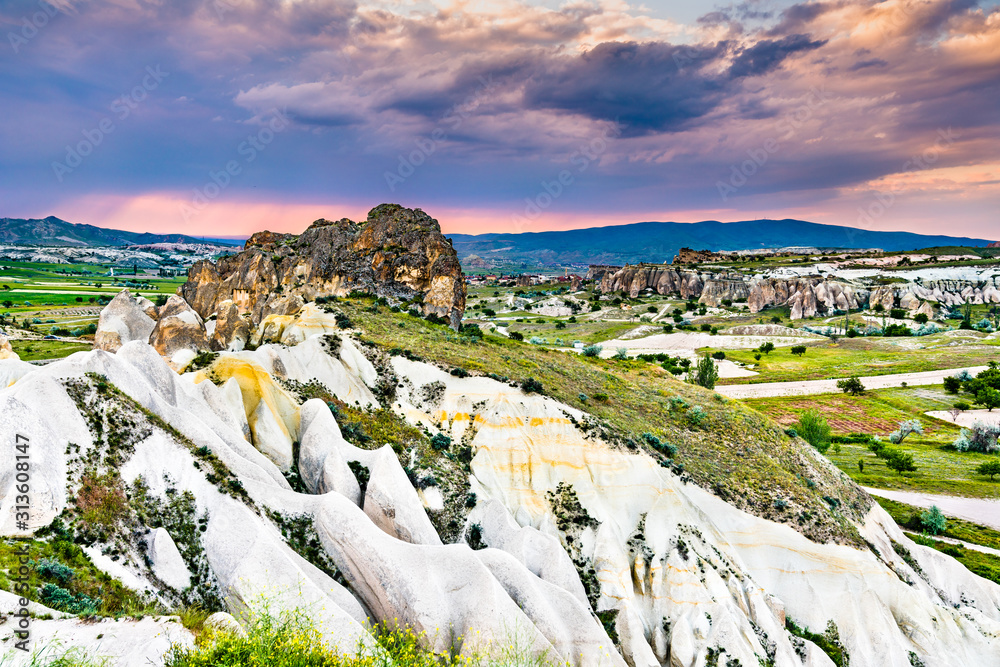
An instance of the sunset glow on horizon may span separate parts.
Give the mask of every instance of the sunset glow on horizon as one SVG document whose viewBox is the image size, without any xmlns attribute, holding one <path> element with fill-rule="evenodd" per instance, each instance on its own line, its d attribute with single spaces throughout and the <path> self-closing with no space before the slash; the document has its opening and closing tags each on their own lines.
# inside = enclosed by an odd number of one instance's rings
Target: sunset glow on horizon
<svg viewBox="0 0 1000 667">
<path fill-rule="evenodd" d="M 358 219 L 383 201 L 425 209 L 448 233 L 527 232 L 655 221 L 798 219 L 874 229 L 1000 238 L 1000 14 L 994 1 L 913 0 L 763 1 L 713 7 L 693 2 L 628 3 L 623 0 L 581 0 L 555 5 L 528 0 L 471 3 L 307 0 L 197 0 L 162 4 L 92 0 L 14 0 L 0 8 L 0 89 L 7 119 L 0 126 L 0 217 L 46 217 L 121 229 L 213 236 L 244 236 L 261 229 L 298 233 L 317 217 Z"/>
</svg>

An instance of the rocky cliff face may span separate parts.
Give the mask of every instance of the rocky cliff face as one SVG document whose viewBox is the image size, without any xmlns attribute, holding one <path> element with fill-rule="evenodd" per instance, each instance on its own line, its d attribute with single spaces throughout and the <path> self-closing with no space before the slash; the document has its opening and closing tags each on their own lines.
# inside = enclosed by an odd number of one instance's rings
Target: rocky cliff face
<svg viewBox="0 0 1000 667">
<path fill-rule="evenodd" d="M 419 209 L 407 209 L 390 203 L 373 208 L 364 222 L 318 220 L 299 236 L 260 231 L 249 239 L 243 252 L 220 259 L 216 264 L 206 260 L 193 265 L 179 293 L 202 319 L 222 318 L 210 341 L 214 349 L 224 349 L 245 332 L 238 319 L 245 318 L 250 329 L 256 328 L 268 315 L 293 315 L 306 303 L 322 296 L 343 296 L 355 290 L 402 300 L 413 300 L 424 313 L 448 318 L 454 328 L 459 326 L 465 306 L 466 289 L 458 258 L 449 241 L 441 233 L 439 223 Z"/>
<path fill-rule="evenodd" d="M 622 267 L 592 267 L 588 276 L 598 280 L 602 292 L 623 292 L 634 298 L 649 288 L 659 294 L 678 294 L 684 299 L 696 298 L 704 305 L 718 307 L 725 300 L 736 302 L 746 301 L 750 311 L 755 313 L 769 307 L 790 306 L 792 319 L 810 318 L 849 309 L 856 310 L 879 303 L 886 308 L 900 307 L 914 314 L 920 312 L 933 316 L 938 308 L 951 307 L 962 304 L 1000 303 L 1000 277 L 993 277 L 980 281 L 943 280 L 896 284 L 872 287 L 845 280 L 833 280 L 818 276 L 791 278 L 751 278 L 742 274 L 681 271 L 662 265 L 638 265 Z"/>
</svg>

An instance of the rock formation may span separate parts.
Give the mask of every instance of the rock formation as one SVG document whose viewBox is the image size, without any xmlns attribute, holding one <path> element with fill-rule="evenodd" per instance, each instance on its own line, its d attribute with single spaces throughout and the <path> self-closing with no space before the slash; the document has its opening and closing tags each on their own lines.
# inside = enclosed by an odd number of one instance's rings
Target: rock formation
<svg viewBox="0 0 1000 667">
<path fill-rule="evenodd" d="M 202 319 L 220 318 L 211 339 L 212 349 L 225 349 L 257 327 L 268 315 L 294 315 L 304 303 L 323 296 L 341 296 L 358 291 L 410 302 L 427 314 L 434 314 L 449 320 L 454 328 L 459 326 L 465 306 L 466 287 L 457 256 L 449 241 L 441 233 L 439 223 L 419 209 L 412 210 L 386 203 L 371 210 L 365 222 L 318 220 L 299 236 L 260 231 L 249 239 L 242 253 L 221 258 L 218 262 L 202 261 L 192 266 L 179 293 Z"/>
<path fill-rule="evenodd" d="M 15 360 L 19 360 L 20 358 L 18 354 L 14 352 L 9 340 L 6 335 L 0 333 L 0 360 L 4 360 L 8 359 Z"/>
<path fill-rule="evenodd" d="M 1000 303 L 1000 276 L 991 276 L 979 281 L 942 280 L 870 285 L 862 280 L 835 279 L 819 276 L 808 276 L 792 278 L 764 278 L 729 272 L 701 272 L 677 270 L 668 265 L 637 265 L 622 267 L 591 267 L 588 278 L 598 280 L 600 289 L 605 293 L 622 292 L 634 298 L 648 289 L 660 294 L 676 294 L 685 299 L 698 299 L 703 305 L 719 307 L 725 299 L 734 302 L 746 301 L 751 312 L 759 312 L 768 307 L 789 306 L 792 320 L 833 314 L 837 311 L 855 310 L 880 304 L 887 309 L 901 307 L 913 315 L 924 313 L 933 318 L 937 308 L 950 308 L 966 303 L 979 304 Z"/>
<path fill-rule="evenodd" d="M 695 250 L 685 247 L 679 250 L 677 255 L 672 259 L 672 264 L 676 265 L 683 264 L 695 264 L 722 259 L 723 255 L 707 250 Z"/>
<path fill-rule="evenodd" d="M 133 340 L 147 341 L 154 328 L 156 309 L 148 299 L 137 299 L 132 296 L 127 288 L 115 296 L 101 312 L 95 336 L 95 348 L 115 353 L 123 344 Z"/>
<path fill-rule="evenodd" d="M 333 346 L 329 333 L 293 323 L 282 330 L 290 345 L 263 344 L 254 351 L 223 352 L 204 370 L 178 376 L 149 343 L 125 342 L 114 355 L 98 349 L 32 369 L 0 392 L 0 434 L 31 433 L 35 465 L 27 530 L 17 525 L 13 503 L 0 508 L 0 534 L 26 538 L 61 515 L 72 527 L 82 459 L 94 474 L 105 473 L 130 503 L 152 498 L 151 508 L 188 497 L 192 529 L 182 530 L 139 513 L 128 526 L 111 525 L 90 549 L 98 566 L 143 585 L 166 603 L 179 604 L 186 575 L 193 585 L 183 594 L 240 618 L 264 596 L 273 612 L 306 610 L 326 644 L 348 653 L 376 645 L 368 622 L 396 622 L 414 629 L 429 650 L 469 654 L 508 645 L 513 635 L 526 656 L 581 667 L 694 667 L 712 663 L 791 667 L 832 665 L 818 646 L 786 631 L 786 620 L 837 639 L 854 665 L 926 665 L 961 667 L 994 665 L 1000 636 L 1000 587 L 975 576 L 947 555 L 911 542 L 883 510 L 810 446 L 785 438 L 794 470 L 812 485 L 794 483 L 816 520 L 842 527 L 853 538 L 809 539 L 791 509 L 785 518 L 742 511 L 645 451 L 613 446 L 587 425 L 588 415 L 566 404 L 485 376 L 457 377 L 431 363 L 393 355 L 373 364 L 380 351 L 342 331 Z M 346 415 L 318 399 L 301 402 L 285 386 L 323 385 L 333 406 L 373 406 L 413 428 L 451 437 L 451 456 L 391 439 L 355 446 L 344 439 Z M 131 652 L 116 657 L 114 665 L 160 664 L 169 640 L 134 627 Z M 99 634 L 68 620 L 35 618 L 31 630 L 44 638 L 60 630 L 68 643 L 89 646 Z M 12 498 L 16 451 L 0 448 L 0 494 Z M 452 494 L 456 514 L 437 515 L 432 494 Z M 161 309 L 165 318 L 190 318 L 179 299 Z M 712 404 L 712 393 L 677 384 L 689 399 Z M 291 526 L 306 532 L 310 547 L 283 537 Z M 753 438 L 782 432 L 759 417 Z M 161 329 L 164 340 L 184 340 L 177 323 Z M 376 386 L 396 387 L 392 401 L 376 398 Z M 733 453 L 732 465 L 748 465 L 756 454 Z M 191 641 L 178 623 L 171 639 Z M 214 620 L 238 635 L 229 617 Z M 147 618 L 150 629 L 170 625 Z M 113 548 L 117 561 L 99 557 Z"/>
</svg>

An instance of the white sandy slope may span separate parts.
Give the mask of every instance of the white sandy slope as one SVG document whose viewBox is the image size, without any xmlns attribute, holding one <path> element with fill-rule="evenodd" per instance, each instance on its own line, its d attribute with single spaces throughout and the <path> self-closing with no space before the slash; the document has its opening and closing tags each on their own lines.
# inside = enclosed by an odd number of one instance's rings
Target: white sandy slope
<svg viewBox="0 0 1000 667">
<path fill-rule="evenodd" d="M 825 654 L 785 632 L 785 615 L 820 633 L 832 620 L 855 665 L 908 665 L 911 650 L 929 665 L 995 665 L 1000 635 L 1000 587 L 967 573 L 955 560 L 911 543 L 876 504 L 861 530 L 877 552 L 812 542 L 790 528 L 748 515 L 675 476 L 646 455 L 617 451 L 584 435 L 571 421 L 584 415 L 550 399 L 481 377 L 456 378 L 433 366 L 396 357 L 391 362 L 401 388 L 393 408 L 415 423 L 424 423 L 472 444 L 472 484 L 479 500 L 473 512 L 491 549 L 477 553 L 462 544 L 441 544 L 391 448 L 363 451 L 345 442 L 322 403 L 299 407 L 271 374 L 300 382 L 321 378 L 338 398 L 362 405 L 372 401 L 376 370 L 355 345 L 344 343 L 336 356 L 320 357 L 319 339 L 310 337 L 298 346 L 224 355 L 217 363 L 221 388 L 200 373 L 177 376 L 147 343 L 127 342 L 117 353 L 85 352 L 27 373 L 0 393 L 0 437 L 30 433 L 34 469 L 31 529 L 46 525 L 66 506 L 68 475 L 74 465 L 64 454 L 69 441 L 86 451 L 93 445 L 86 423 L 65 391 L 64 379 L 99 372 L 146 409 L 172 425 L 196 447 L 206 447 L 240 478 L 254 505 L 222 493 L 196 465 L 190 448 L 158 428 L 140 442 L 120 472 L 128 482 L 142 475 L 154 495 L 164 496 L 168 478 L 176 489 L 191 491 L 209 519 L 200 543 L 229 608 L 238 615 L 265 595 L 275 609 L 305 606 L 330 644 L 348 652 L 373 641 L 362 623 L 368 618 L 403 622 L 427 633 L 434 649 L 488 650 L 516 634 L 525 651 L 580 666 L 613 665 L 692 667 L 704 665 L 710 650 L 746 666 L 770 657 L 781 667 L 831 664 Z M 596 611 L 617 610 L 614 627 L 621 644 L 621 657 L 591 610 L 572 563 L 558 554 L 566 542 L 546 497 L 561 482 L 572 486 L 585 510 L 599 523 L 578 535 L 580 552 L 601 582 Z M 342 586 L 289 549 L 263 509 L 312 517 L 323 547 L 350 584 Z M 20 536 L 12 520 L 13 459 L 10 450 L 0 450 L 0 532 Z M 300 468 L 314 494 L 294 493 L 281 473 L 288 442 L 301 441 Z M 343 471 L 350 460 L 369 468 L 372 478 L 363 499 Z M 428 406 L 418 396 L 419 388 L 433 381 L 446 385 L 440 404 Z M 140 556 L 133 552 L 125 565 L 140 580 L 150 579 Z M 917 573 L 893 551 L 892 540 L 908 548 L 920 569 Z M 139 647 L 153 646 L 136 635 Z"/>
</svg>

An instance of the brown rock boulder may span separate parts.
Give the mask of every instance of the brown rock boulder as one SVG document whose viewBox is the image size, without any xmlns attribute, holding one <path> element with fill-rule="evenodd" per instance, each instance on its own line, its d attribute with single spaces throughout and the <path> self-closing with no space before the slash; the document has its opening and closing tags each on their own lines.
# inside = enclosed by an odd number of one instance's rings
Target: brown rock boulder
<svg viewBox="0 0 1000 667">
<path fill-rule="evenodd" d="M 174 295 L 169 298 L 167 302 L 159 311 L 160 319 L 156 322 L 148 341 L 159 354 L 169 360 L 180 350 L 190 350 L 194 352 L 211 349 L 203 320 L 199 314 L 181 297 Z"/>
<path fill-rule="evenodd" d="M 222 258 L 216 263 L 201 261 L 192 266 L 179 293 L 202 318 L 221 315 L 220 308 L 227 301 L 234 304 L 240 317 L 250 313 L 246 324 L 254 330 L 270 314 L 294 314 L 305 303 L 321 296 L 341 296 L 357 291 L 403 300 L 420 297 L 422 312 L 446 318 L 457 328 L 464 312 L 466 293 L 464 278 L 455 250 L 441 232 L 439 223 L 419 209 L 408 209 L 392 204 L 383 204 L 370 211 L 366 222 L 318 220 L 299 236 L 260 231 L 249 239 L 243 252 Z M 236 330 L 219 322 L 213 335 L 213 346 L 229 347 Z"/>
</svg>

